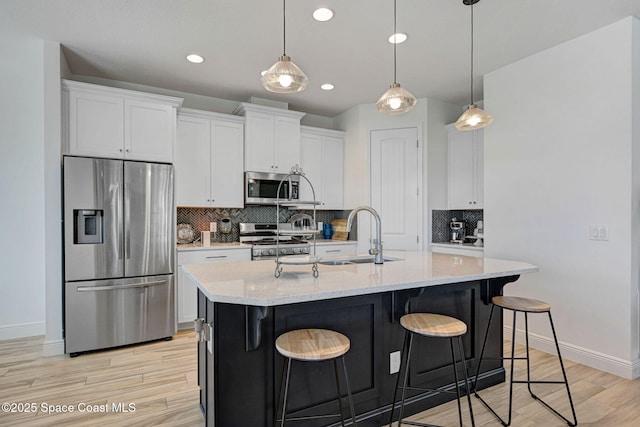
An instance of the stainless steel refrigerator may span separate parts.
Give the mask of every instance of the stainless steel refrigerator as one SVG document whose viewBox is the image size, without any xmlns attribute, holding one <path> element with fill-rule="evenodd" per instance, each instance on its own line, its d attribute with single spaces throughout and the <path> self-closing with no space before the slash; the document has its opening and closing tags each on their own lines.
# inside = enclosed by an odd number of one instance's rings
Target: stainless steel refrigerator
<svg viewBox="0 0 640 427">
<path fill-rule="evenodd" d="M 117 160 L 74 157 L 63 157 L 64 235 L 64 285 L 65 352 L 73 355 L 82 352 L 170 337 L 176 332 L 174 298 L 174 238 L 173 165 Z"/>
</svg>

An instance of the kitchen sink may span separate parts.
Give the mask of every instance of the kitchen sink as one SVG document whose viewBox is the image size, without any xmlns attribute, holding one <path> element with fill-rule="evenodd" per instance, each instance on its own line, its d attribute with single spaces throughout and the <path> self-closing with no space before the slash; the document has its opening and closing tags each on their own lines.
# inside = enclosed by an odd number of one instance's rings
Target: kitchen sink
<svg viewBox="0 0 640 427">
<path fill-rule="evenodd" d="M 374 263 L 374 256 L 363 255 L 361 256 L 344 257 L 336 258 L 332 258 L 324 259 L 318 262 L 319 264 L 326 265 L 344 265 L 357 264 Z M 401 261 L 403 259 L 391 257 L 383 257 L 383 262 Z"/>
</svg>

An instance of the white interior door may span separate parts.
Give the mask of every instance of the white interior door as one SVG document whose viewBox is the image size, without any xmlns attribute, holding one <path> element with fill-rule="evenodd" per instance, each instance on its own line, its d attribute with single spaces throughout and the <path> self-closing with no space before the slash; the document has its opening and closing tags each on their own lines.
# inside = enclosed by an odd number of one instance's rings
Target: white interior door
<svg viewBox="0 0 640 427">
<path fill-rule="evenodd" d="M 371 185 L 371 206 L 380 214 L 382 221 L 382 231 L 383 249 L 388 250 L 398 250 L 417 251 L 421 246 L 420 240 L 422 219 L 421 202 L 421 152 L 419 144 L 417 127 L 373 130 L 370 135 L 371 155 L 370 165 Z"/>
</svg>

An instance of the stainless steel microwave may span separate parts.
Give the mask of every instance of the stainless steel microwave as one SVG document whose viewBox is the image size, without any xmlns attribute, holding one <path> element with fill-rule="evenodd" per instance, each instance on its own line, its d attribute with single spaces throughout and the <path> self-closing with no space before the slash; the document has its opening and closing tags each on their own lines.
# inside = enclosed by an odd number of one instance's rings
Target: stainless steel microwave
<svg viewBox="0 0 640 427">
<path fill-rule="evenodd" d="M 250 205 L 275 205 L 277 198 L 281 201 L 299 201 L 299 176 L 283 174 L 259 172 L 245 172 L 245 204 Z M 278 187 L 280 190 L 278 198 Z"/>
</svg>

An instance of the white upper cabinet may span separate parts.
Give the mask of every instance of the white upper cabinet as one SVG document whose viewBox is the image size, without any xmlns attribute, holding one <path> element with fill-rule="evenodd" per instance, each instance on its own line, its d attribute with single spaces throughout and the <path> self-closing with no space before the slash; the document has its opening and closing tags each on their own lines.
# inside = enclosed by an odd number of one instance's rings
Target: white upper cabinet
<svg viewBox="0 0 640 427">
<path fill-rule="evenodd" d="M 176 112 L 182 103 L 182 99 L 65 80 L 62 80 L 63 96 L 63 129 L 64 153 L 73 155 L 162 162 L 173 163 L 174 155 Z"/>
<path fill-rule="evenodd" d="M 460 131 L 452 124 L 447 126 L 448 134 L 448 206 L 449 210 L 476 209 L 482 209 L 484 188 L 483 183 L 483 129 L 472 131 Z"/>
<path fill-rule="evenodd" d="M 307 178 L 313 185 L 315 192 L 315 200 L 320 202 L 316 209 L 335 210 L 342 210 L 344 206 L 344 132 L 305 126 L 301 126 L 301 160 L 300 164 Z M 300 201 L 310 201 L 314 199 L 309 186 L 303 178 L 300 185 Z"/>
<path fill-rule="evenodd" d="M 176 206 L 195 207 L 211 207 L 244 208 L 243 180 L 243 162 L 244 118 L 236 116 L 195 110 L 185 108 L 178 114 L 176 156 Z"/>
<path fill-rule="evenodd" d="M 245 116 L 245 151 L 244 170 L 288 174 L 293 166 L 300 163 L 300 119 L 306 114 L 298 112 L 248 103 L 241 103 L 234 113 Z"/>
</svg>

